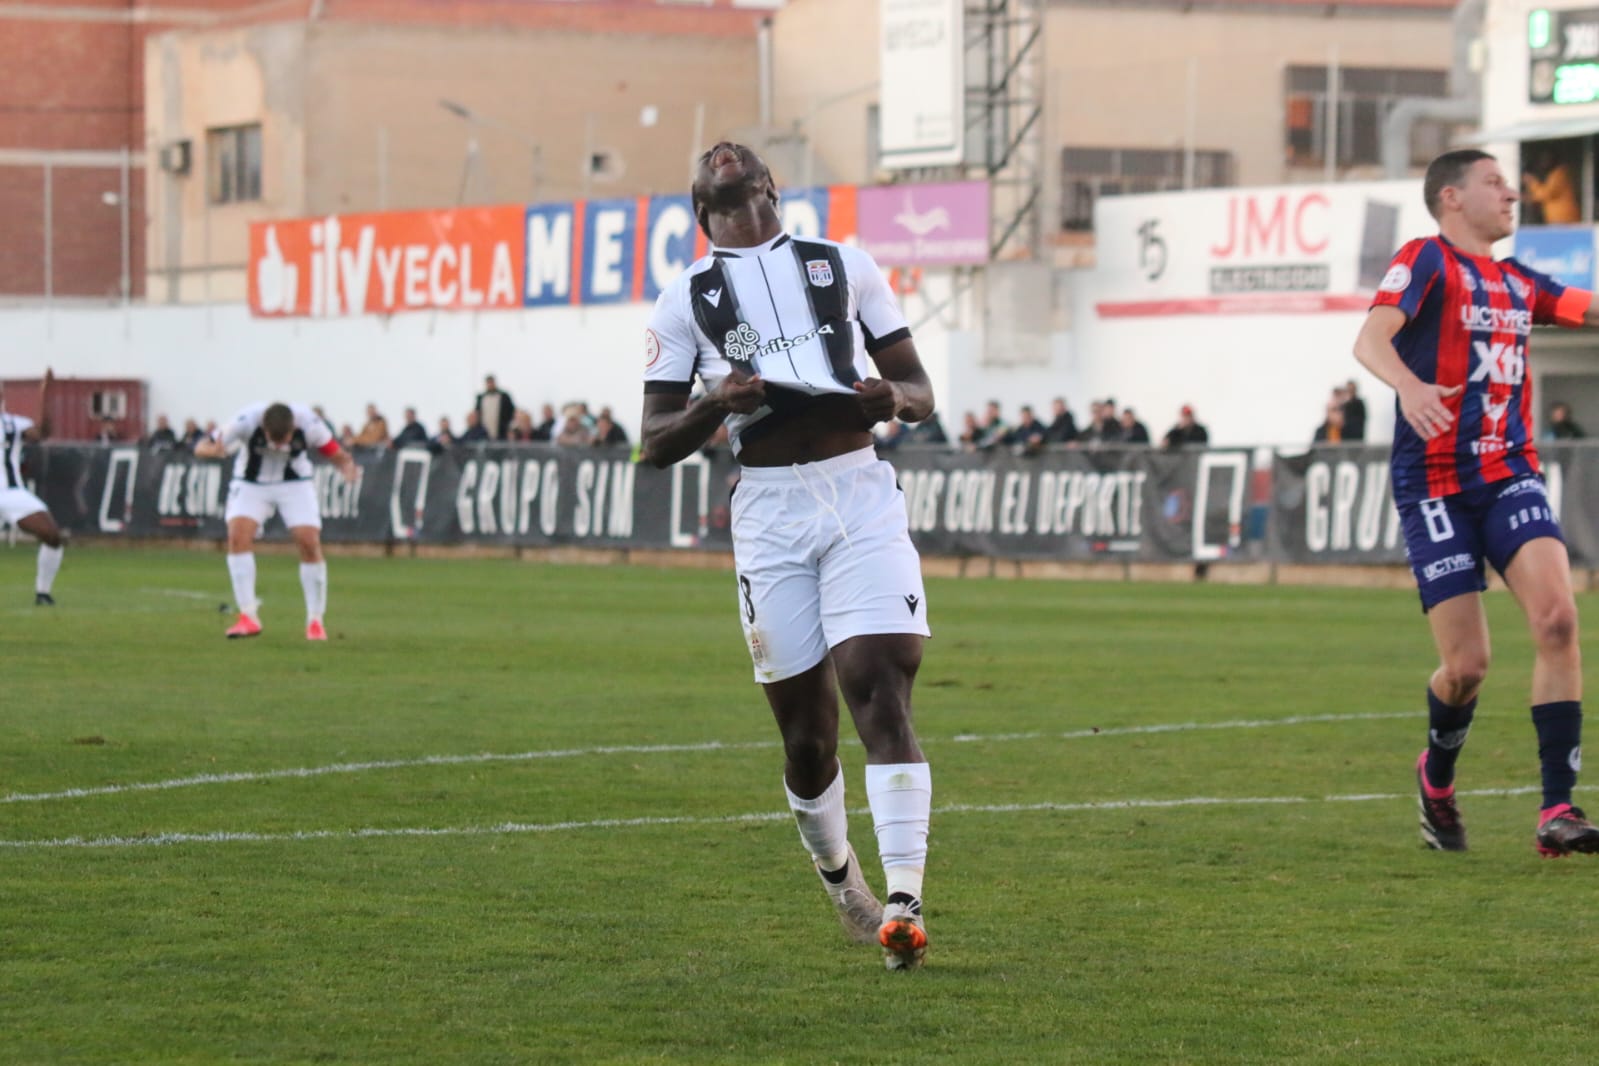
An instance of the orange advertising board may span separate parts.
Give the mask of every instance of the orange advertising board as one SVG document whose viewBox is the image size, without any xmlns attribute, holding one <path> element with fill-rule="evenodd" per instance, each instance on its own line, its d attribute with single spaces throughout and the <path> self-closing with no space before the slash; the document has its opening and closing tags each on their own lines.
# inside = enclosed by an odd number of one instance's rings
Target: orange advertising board
<svg viewBox="0 0 1599 1066">
<path fill-rule="evenodd" d="M 521 205 L 345 215 L 253 223 L 250 228 L 249 301 L 253 314 L 264 316 L 330 316 L 432 309 L 507 309 L 521 307 L 525 257 L 524 223 L 526 208 Z"/>
</svg>

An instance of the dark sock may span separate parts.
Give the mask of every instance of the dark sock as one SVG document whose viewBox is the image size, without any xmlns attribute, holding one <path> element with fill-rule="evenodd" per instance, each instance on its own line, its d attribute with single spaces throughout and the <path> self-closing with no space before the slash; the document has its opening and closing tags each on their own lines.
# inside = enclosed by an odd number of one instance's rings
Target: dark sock
<svg viewBox="0 0 1599 1066">
<path fill-rule="evenodd" d="M 849 864 L 847 860 L 842 867 L 835 871 L 829 871 L 818 866 L 821 875 L 827 882 L 835 885 L 841 884 L 846 880 L 849 870 Z"/>
<path fill-rule="evenodd" d="M 1447 788 L 1454 782 L 1456 761 L 1468 734 L 1477 703 L 1476 696 L 1462 706 L 1450 706 L 1439 699 L 1429 686 L 1427 693 L 1429 713 L 1428 755 L 1425 764 L 1425 775 L 1429 786 L 1438 789 Z"/>
<path fill-rule="evenodd" d="M 1532 706 L 1532 717 L 1538 735 L 1543 791 L 1542 809 L 1570 803 L 1580 761 L 1581 701 L 1561 701 Z"/>
</svg>

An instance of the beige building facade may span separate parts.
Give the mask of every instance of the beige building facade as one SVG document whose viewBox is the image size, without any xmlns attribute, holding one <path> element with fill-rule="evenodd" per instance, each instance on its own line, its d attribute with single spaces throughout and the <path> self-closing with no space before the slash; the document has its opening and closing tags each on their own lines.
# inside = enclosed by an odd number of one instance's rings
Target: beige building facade
<svg viewBox="0 0 1599 1066">
<path fill-rule="evenodd" d="M 685 191 L 696 146 L 751 128 L 759 120 L 756 14 L 726 8 L 634 33 L 609 25 L 440 25 L 417 21 L 306 19 L 179 31 L 152 37 L 145 48 L 146 114 L 154 158 L 147 194 L 151 228 L 148 249 L 149 298 L 154 302 L 234 301 L 244 298 L 249 221 L 339 213 L 632 196 Z"/>
</svg>

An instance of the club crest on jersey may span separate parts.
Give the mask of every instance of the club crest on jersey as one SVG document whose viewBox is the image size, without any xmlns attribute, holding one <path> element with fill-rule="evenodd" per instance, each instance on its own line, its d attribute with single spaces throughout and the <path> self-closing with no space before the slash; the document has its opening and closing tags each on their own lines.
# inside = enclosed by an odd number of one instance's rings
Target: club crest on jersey
<svg viewBox="0 0 1599 1066">
<path fill-rule="evenodd" d="M 1411 270 L 1405 265 L 1397 262 L 1389 270 L 1383 278 L 1379 286 L 1379 291 L 1386 292 L 1402 292 L 1409 286 L 1411 279 Z"/>
<path fill-rule="evenodd" d="M 810 283 L 814 286 L 821 287 L 826 287 L 834 284 L 834 276 L 831 264 L 828 260 L 811 260 L 806 262 L 806 266 Z"/>
<path fill-rule="evenodd" d="M 1477 288 L 1477 283 L 1470 271 L 1462 267 L 1459 271 L 1460 282 L 1464 290 L 1468 293 L 1474 293 Z"/>
</svg>

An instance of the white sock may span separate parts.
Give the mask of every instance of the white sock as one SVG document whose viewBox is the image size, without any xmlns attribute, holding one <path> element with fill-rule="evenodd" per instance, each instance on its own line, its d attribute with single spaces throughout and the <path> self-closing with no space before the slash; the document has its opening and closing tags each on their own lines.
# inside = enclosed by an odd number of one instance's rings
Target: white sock
<svg viewBox="0 0 1599 1066">
<path fill-rule="evenodd" d="M 256 598 L 256 567 L 253 552 L 227 555 L 227 565 L 232 582 L 235 600 L 240 612 L 252 618 L 257 618 L 259 604 Z"/>
<path fill-rule="evenodd" d="M 835 871 L 843 867 L 848 860 L 847 818 L 844 800 L 844 776 L 840 765 L 832 782 L 820 795 L 812 799 L 803 799 L 797 796 L 784 784 L 789 804 L 795 816 L 802 842 L 817 863 L 825 870 Z"/>
<path fill-rule="evenodd" d="M 927 763 L 867 765 L 865 771 L 866 789 L 890 896 L 901 891 L 920 900 L 925 866 L 932 791 L 930 771 Z"/>
<path fill-rule="evenodd" d="M 52 588 L 53 582 L 59 570 L 64 554 L 64 547 L 52 547 L 41 544 L 38 552 L 36 586 L 36 592 L 48 594 Z"/>
<path fill-rule="evenodd" d="M 325 612 L 327 591 L 327 566 L 324 560 L 316 563 L 301 563 L 299 570 L 307 611 L 307 621 L 321 621 Z"/>
</svg>

